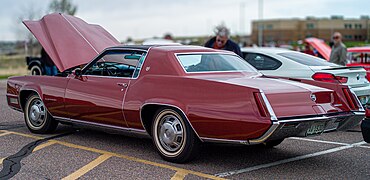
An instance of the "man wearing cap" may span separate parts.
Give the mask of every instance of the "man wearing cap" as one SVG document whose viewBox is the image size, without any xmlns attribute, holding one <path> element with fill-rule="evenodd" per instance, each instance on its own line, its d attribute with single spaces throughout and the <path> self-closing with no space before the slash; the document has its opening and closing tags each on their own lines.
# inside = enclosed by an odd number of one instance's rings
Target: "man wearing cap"
<svg viewBox="0 0 370 180">
<path fill-rule="evenodd" d="M 224 25 L 220 25 L 215 28 L 215 32 L 216 36 L 212 38 L 208 41 L 207 40 L 206 44 L 203 46 L 216 49 L 221 49 L 231 51 L 237 54 L 241 57 L 242 57 L 242 54 L 240 48 L 236 43 L 229 39 L 230 31 Z"/>
</svg>

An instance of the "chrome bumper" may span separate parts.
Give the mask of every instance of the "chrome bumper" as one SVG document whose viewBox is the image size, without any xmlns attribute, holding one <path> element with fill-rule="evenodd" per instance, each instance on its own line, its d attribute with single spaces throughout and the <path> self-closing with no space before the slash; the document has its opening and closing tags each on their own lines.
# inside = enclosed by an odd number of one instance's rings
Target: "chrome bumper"
<svg viewBox="0 0 370 180">
<path fill-rule="evenodd" d="M 323 122 L 325 123 L 325 129 L 323 132 L 331 131 L 333 130 L 344 131 L 354 127 L 354 126 L 358 125 L 365 116 L 365 111 L 361 111 L 357 112 L 351 112 L 338 114 L 319 116 L 320 117 L 298 118 L 277 120 L 273 121 L 271 126 L 267 132 L 259 138 L 246 141 L 251 145 L 258 144 L 272 140 L 281 139 L 289 137 L 304 137 L 308 136 L 307 133 L 308 130 L 314 123 Z"/>
</svg>

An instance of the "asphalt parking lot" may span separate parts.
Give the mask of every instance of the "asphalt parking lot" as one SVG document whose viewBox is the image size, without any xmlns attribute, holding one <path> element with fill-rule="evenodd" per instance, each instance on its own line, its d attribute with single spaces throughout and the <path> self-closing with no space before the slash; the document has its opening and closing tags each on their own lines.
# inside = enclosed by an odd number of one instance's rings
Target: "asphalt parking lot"
<svg viewBox="0 0 370 180">
<path fill-rule="evenodd" d="M 277 179 L 370 179 L 370 144 L 364 143 L 359 127 L 346 132 L 334 132 L 307 138 L 289 138 L 275 148 L 268 149 L 257 146 L 224 146 L 209 144 L 204 145 L 198 158 L 188 164 L 176 164 L 163 161 L 155 151 L 155 148 L 150 139 L 142 139 L 112 134 L 91 130 L 76 130 L 69 126 L 59 126 L 55 133 L 47 135 L 39 135 L 30 133 L 24 124 L 23 114 L 13 110 L 7 106 L 5 97 L 6 89 L 5 81 L 0 81 L 0 105 L 1 109 L 0 116 L 0 179 L 12 176 L 13 179 L 139 179 Z M 5 163 L 4 158 L 10 159 L 12 164 Z"/>
</svg>

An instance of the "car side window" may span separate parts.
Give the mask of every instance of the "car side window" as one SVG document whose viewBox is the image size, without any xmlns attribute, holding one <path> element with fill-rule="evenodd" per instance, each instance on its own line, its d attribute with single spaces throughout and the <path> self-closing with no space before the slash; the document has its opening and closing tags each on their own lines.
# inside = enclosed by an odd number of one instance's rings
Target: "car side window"
<svg viewBox="0 0 370 180">
<path fill-rule="evenodd" d="M 85 75 L 106 76 L 113 77 L 126 77 L 130 78 L 134 76 L 135 71 L 140 63 L 141 57 L 142 57 L 144 53 L 142 52 L 134 52 L 130 51 L 124 52 L 116 52 L 112 51 L 107 53 L 102 57 L 93 63 L 89 65 L 90 66 L 86 68 L 83 73 Z"/>
<path fill-rule="evenodd" d="M 279 68 L 282 64 L 281 62 L 271 57 L 264 55 L 256 53 L 246 53 L 245 56 L 245 60 L 250 64 L 256 68 L 258 70 L 275 70 Z"/>
</svg>

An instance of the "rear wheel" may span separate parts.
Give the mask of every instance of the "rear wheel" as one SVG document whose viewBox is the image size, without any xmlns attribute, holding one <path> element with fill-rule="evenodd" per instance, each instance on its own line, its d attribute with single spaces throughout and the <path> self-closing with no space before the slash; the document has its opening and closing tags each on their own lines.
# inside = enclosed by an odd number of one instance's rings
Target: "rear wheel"
<svg viewBox="0 0 370 180">
<path fill-rule="evenodd" d="M 30 70 L 31 71 L 31 75 L 42 75 L 42 70 L 40 66 L 38 65 L 33 65 Z"/>
<path fill-rule="evenodd" d="M 263 143 L 263 146 L 267 148 L 272 148 L 282 143 L 284 139 L 276 139 L 278 140 L 274 140 L 268 141 Z"/>
<path fill-rule="evenodd" d="M 182 163 L 189 161 L 194 158 L 197 154 L 199 150 L 199 141 L 192 129 L 189 123 L 186 121 L 184 116 L 179 113 L 175 110 L 166 108 L 161 108 L 163 109 L 158 110 L 154 118 L 152 125 L 152 135 L 153 141 L 159 153 L 163 159 L 171 162 Z"/>
<path fill-rule="evenodd" d="M 49 133 L 53 132 L 56 128 L 58 124 L 58 122 L 53 119 L 47 110 L 44 104 L 38 95 L 31 95 L 27 100 L 25 107 L 24 114 L 26 124 L 29 130 L 34 133 L 42 134 Z"/>
</svg>

